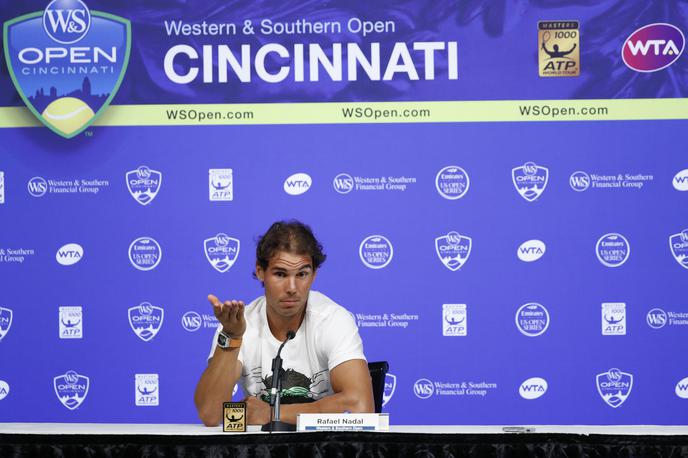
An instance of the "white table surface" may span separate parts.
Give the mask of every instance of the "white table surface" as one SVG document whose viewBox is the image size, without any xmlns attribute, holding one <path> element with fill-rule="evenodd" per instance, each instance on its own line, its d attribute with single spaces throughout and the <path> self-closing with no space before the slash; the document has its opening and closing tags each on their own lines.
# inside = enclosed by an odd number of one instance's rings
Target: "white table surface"
<svg viewBox="0 0 688 458">
<path fill-rule="evenodd" d="M 196 436 L 231 434 L 237 433 L 223 433 L 220 427 L 206 427 L 200 424 L 128 424 L 106 423 L 0 423 L 0 434 L 56 434 L 153 435 Z M 599 426 L 595 425 L 518 425 L 532 428 L 537 433 L 576 434 L 637 435 L 688 435 L 688 426 L 632 425 Z M 389 432 L 402 433 L 460 434 L 497 434 L 504 433 L 503 426 L 487 425 L 392 425 Z M 258 426 L 249 426 L 247 434 L 263 434 Z"/>
</svg>

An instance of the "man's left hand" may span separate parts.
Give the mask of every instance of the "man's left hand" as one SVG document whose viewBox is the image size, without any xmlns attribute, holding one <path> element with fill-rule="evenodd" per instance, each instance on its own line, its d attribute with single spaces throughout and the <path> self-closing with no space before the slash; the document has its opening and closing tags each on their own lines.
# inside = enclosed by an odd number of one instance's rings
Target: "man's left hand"
<svg viewBox="0 0 688 458">
<path fill-rule="evenodd" d="M 270 419 L 270 405 L 259 398 L 251 396 L 245 400 L 247 408 L 247 424 L 254 425 L 263 425 L 269 423 Z"/>
</svg>

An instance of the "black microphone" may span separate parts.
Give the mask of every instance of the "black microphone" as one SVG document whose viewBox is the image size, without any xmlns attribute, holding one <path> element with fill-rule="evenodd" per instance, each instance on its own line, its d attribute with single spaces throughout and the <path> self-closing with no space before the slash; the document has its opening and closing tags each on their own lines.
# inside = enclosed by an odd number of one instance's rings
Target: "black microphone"
<svg viewBox="0 0 688 458">
<path fill-rule="evenodd" d="M 289 330 L 288 332 L 287 330 L 286 338 L 283 342 L 279 348 L 278 352 L 276 357 L 280 357 L 281 352 L 283 348 L 287 342 L 295 337 L 295 332 L 291 330 Z"/>
<path fill-rule="evenodd" d="M 286 339 L 282 343 L 278 350 L 276 357 L 272 360 L 272 386 L 270 394 L 270 405 L 274 407 L 278 392 L 281 387 L 281 383 L 278 383 L 277 380 L 281 381 L 282 361 L 280 356 L 282 350 L 287 342 L 295 337 L 295 331 L 289 330 L 286 335 Z"/>
<path fill-rule="evenodd" d="M 278 350 L 277 354 L 272 363 L 272 387 L 270 391 L 271 421 L 262 427 L 262 431 L 295 431 L 295 425 L 284 423 L 280 421 L 280 401 L 281 381 L 283 373 L 282 366 L 282 359 L 280 355 L 283 348 L 287 342 L 295 337 L 295 331 L 289 330 L 286 335 L 286 339 L 282 343 Z"/>
</svg>

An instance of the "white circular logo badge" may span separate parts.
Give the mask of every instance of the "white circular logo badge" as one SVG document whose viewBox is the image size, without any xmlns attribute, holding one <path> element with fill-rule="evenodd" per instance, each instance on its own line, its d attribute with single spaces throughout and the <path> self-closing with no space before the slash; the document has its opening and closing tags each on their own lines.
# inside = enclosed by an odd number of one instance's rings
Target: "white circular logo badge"
<svg viewBox="0 0 688 458">
<path fill-rule="evenodd" d="M 379 235 L 371 235 L 362 241 L 359 248 L 359 256 L 364 265 L 372 269 L 381 269 L 386 267 L 391 262 L 393 255 L 393 247 L 391 243 L 386 237 Z"/>
<path fill-rule="evenodd" d="M 43 27 L 45 31 L 52 40 L 58 43 L 65 44 L 70 44 L 78 42 L 85 36 L 89 29 L 91 24 L 91 17 L 90 12 L 86 5 L 80 0 L 52 0 L 43 12 Z"/>
<path fill-rule="evenodd" d="M 672 181 L 673 186 L 676 190 L 681 191 L 688 191 L 688 169 L 684 169 L 677 173 L 674 177 Z"/>
<path fill-rule="evenodd" d="M 688 377 L 685 377 L 678 382 L 675 388 L 675 392 L 677 396 L 683 399 L 688 399 Z"/>
<path fill-rule="evenodd" d="M 422 399 L 426 399 L 430 397 L 434 394 L 434 387 L 433 383 L 429 380 L 424 378 L 417 380 L 414 384 L 414 388 L 413 386 L 414 393 L 418 398 Z"/>
<path fill-rule="evenodd" d="M 522 243 L 517 250 L 517 255 L 520 260 L 526 262 L 533 262 L 541 258 L 544 254 L 546 250 L 546 247 L 543 241 L 533 239 Z"/>
<path fill-rule="evenodd" d="M 143 271 L 147 271 L 155 269 L 161 260 L 162 255 L 162 251 L 160 246 L 156 240 L 150 237 L 140 237 L 133 241 L 129 247 L 129 258 L 132 265 L 137 269 Z"/>
<path fill-rule="evenodd" d="M 646 321 L 649 326 L 654 329 L 659 329 L 663 327 L 667 324 L 667 314 L 663 309 L 659 308 L 653 308 L 647 313 L 646 317 Z"/>
<path fill-rule="evenodd" d="M 69 266 L 75 264 L 81 260 L 84 255 L 84 251 L 82 247 L 78 244 L 74 243 L 66 244 L 57 250 L 56 255 L 56 261 L 60 264 L 64 266 Z"/>
<path fill-rule="evenodd" d="M 347 194 L 353 190 L 354 186 L 354 179 L 350 175 L 345 173 L 341 173 L 336 176 L 333 180 L 333 186 L 336 192 L 343 194 Z"/>
<path fill-rule="evenodd" d="M 583 192 L 589 188 L 591 182 L 590 178 L 588 174 L 582 171 L 577 171 L 572 173 L 569 180 L 570 187 L 575 191 L 579 192 Z"/>
<path fill-rule="evenodd" d="M 458 166 L 448 166 L 443 168 L 437 173 L 435 182 L 438 193 L 447 200 L 456 200 L 462 198 L 468 191 L 470 184 L 469 176 L 464 169 Z"/>
<path fill-rule="evenodd" d="M 528 379 L 521 384 L 519 388 L 519 393 L 522 398 L 529 400 L 537 399 L 546 393 L 548 386 L 547 382 L 542 378 L 538 377 L 534 377 Z"/>
<path fill-rule="evenodd" d="M 310 189 L 312 183 L 312 179 L 308 174 L 304 173 L 297 173 L 290 176 L 284 181 L 283 188 L 286 193 L 294 196 L 303 194 Z"/>
<path fill-rule="evenodd" d="M 616 233 L 610 233 L 603 235 L 597 242 L 596 247 L 596 254 L 599 261 L 604 265 L 612 268 L 621 266 L 628 260 L 630 253 L 630 245 L 628 241 L 623 235 Z"/>
<path fill-rule="evenodd" d="M 9 393 L 10 389 L 8 383 L 2 380 L 0 380 L 0 400 L 4 399 Z"/>
<path fill-rule="evenodd" d="M 32 177 L 27 184 L 27 189 L 30 195 L 34 197 L 41 197 L 45 195 L 48 189 L 48 185 L 45 179 L 41 177 Z"/>
<path fill-rule="evenodd" d="M 201 328 L 202 322 L 202 318 L 197 312 L 191 311 L 185 313 L 182 317 L 182 325 L 185 330 L 189 332 L 194 332 Z"/>
<path fill-rule="evenodd" d="M 548 328 L 550 321 L 550 317 L 547 310 L 543 305 L 536 303 L 526 303 L 517 310 L 515 318 L 516 326 L 521 333 L 529 337 L 534 337 L 543 334 Z"/>
</svg>

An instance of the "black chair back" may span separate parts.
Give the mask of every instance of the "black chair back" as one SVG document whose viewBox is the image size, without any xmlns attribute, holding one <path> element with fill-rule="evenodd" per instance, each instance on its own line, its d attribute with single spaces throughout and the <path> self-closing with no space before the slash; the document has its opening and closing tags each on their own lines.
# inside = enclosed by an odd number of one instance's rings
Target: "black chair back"
<svg viewBox="0 0 688 458">
<path fill-rule="evenodd" d="M 376 413 L 381 413 L 383 399 L 385 380 L 389 367 L 388 361 L 380 361 L 378 362 L 369 362 L 368 366 L 372 382 L 374 400 L 375 410 Z"/>
</svg>

